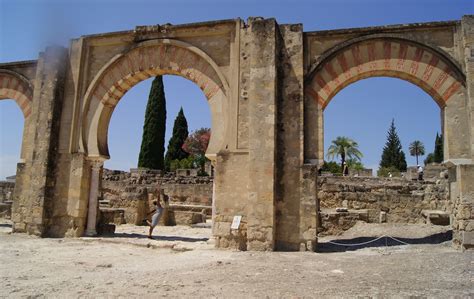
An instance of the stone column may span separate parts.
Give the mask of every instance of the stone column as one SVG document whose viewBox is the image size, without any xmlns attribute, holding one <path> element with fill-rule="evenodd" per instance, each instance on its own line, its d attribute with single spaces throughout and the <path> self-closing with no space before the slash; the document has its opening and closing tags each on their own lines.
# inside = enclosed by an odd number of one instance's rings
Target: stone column
<svg viewBox="0 0 474 299">
<path fill-rule="evenodd" d="M 306 93 L 305 98 L 304 113 L 304 157 L 305 163 L 322 165 L 324 159 L 324 127 L 323 114 L 324 110 L 322 106 L 313 98 Z"/>
<path fill-rule="evenodd" d="M 100 172 L 103 165 L 103 160 L 90 160 L 91 167 L 91 171 L 89 191 L 88 210 L 87 225 L 85 233 L 86 236 L 96 236 L 97 234 L 96 228 L 97 224 L 98 208 L 98 199 L 100 183 Z"/>
<path fill-rule="evenodd" d="M 276 172 L 275 168 L 276 150 L 276 114 L 277 80 L 276 56 L 277 52 L 276 35 L 277 25 L 275 19 L 249 19 L 251 42 L 250 66 L 249 101 L 249 190 L 247 233 L 247 249 L 258 251 L 273 250 L 275 242 L 275 212 L 274 208 L 275 194 L 275 180 Z"/>
<path fill-rule="evenodd" d="M 216 192 L 215 183 L 213 179 L 212 194 L 212 200 L 211 204 L 212 206 L 211 217 L 212 221 L 211 224 L 212 232 L 214 229 L 214 225 L 216 214 L 215 200 Z"/>
<path fill-rule="evenodd" d="M 465 93 L 458 95 L 463 101 L 464 106 L 460 105 L 459 111 L 466 111 L 468 120 L 463 127 L 458 130 L 453 132 L 453 137 L 464 142 L 467 146 L 463 150 L 462 158 L 446 163 L 450 169 L 449 177 L 450 181 L 450 197 L 453 203 L 453 244 L 463 249 L 474 248 L 474 166 L 473 162 L 474 156 L 474 55 L 474 16 L 464 16 L 461 21 L 462 31 L 463 55 L 465 64 L 466 86 Z M 459 118 L 449 118 L 453 122 L 459 122 Z M 448 105 L 449 105 L 453 99 L 449 100 Z M 451 151 L 453 149 L 447 148 Z"/>
</svg>

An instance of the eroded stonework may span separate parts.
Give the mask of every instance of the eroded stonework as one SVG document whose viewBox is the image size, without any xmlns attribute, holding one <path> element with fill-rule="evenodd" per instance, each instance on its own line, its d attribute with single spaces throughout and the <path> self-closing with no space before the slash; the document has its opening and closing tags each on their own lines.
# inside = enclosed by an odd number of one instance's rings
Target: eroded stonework
<svg viewBox="0 0 474 299">
<path fill-rule="evenodd" d="M 12 217 L 15 232 L 27 232 L 41 236 L 74 237 L 96 234 L 99 192 L 103 163 L 109 156 L 107 133 L 110 119 L 123 94 L 139 82 L 155 75 L 179 75 L 196 83 L 207 97 L 212 119 L 212 136 L 207 154 L 215 166 L 212 209 L 213 233 L 217 246 L 253 250 L 317 250 L 318 203 L 317 171 L 324 156 L 323 123 L 324 109 L 336 93 L 347 85 L 364 78 L 379 76 L 397 77 L 415 84 L 431 95 L 442 111 L 445 163 L 450 169 L 449 197 L 453 207 L 454 243 L 468 248 L 474 244 L 473 230 L 474 128 L 473 116 L 474 86 L 474 16 L 465 16 L 459 21 L 308 32 L 304 32 L 302 24 L 280 25 L 275 19 L 249 18 L 247 22 L 238 19 L 179 25 L 140 26 L 134 30 L 85 36 L 72 40 L 69 49 L 48 48 L 36 61 L 0 63 L 0 98 L 14 98 L 26 116 L 21 159 L 18 165 Z M 242 216 L 240 228 L 230 229 L 234 216 Z"/>
</svg>

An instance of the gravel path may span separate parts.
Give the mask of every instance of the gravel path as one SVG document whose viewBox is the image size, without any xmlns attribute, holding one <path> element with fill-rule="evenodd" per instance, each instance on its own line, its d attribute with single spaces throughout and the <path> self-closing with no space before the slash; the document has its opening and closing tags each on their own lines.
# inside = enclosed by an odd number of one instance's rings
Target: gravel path
<svg viewBox="0 0 474 299">
<path fill-rule="evenodd" d="M 460 252 L 451 248 L 449 242 L 385 247 L 365 247 L 357 250 L 326 253 L 296 252 L 242 252 L 213 249 L 212 242 L 208 241 L 210 228 L 168 227 L 158 227 L 156 233 L 159 237 L 155 240 L 145 239 L 146 228 L 125 225 L 119 227 L 116 238 L 42 239 L 22 234 L 9 234 L 9 224 L 4 222 L 0 225 L 0 297 L 73 297 L 118 297 L 251 298 L 309 298 L 370 296 L 375 297 L 401 297 L 416 296 L 445 298 L 451 296 L 474 297 L 474 251 Z M 396 235 L 401 238 L 422 239 L 432 234 L 443 233 L 446 229 L 437 227 L 387 226 L 360 224 L 336 240 L 351 240 L 380 233 Z M 325 238 L 322 243 L 335 239 Z"/>
</svg>

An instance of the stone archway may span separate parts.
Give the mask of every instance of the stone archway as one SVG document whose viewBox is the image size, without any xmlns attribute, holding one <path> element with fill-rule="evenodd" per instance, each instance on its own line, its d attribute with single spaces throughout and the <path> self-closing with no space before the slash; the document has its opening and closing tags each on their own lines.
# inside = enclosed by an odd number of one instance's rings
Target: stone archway
<svg viewBox="0 0 474 299">
<path fill-rule="evenodd" d="M 197 84 L 206 96 L 211 111 L 212 125 L 211 124 L 212 134 L 206 154 L 209 159 L 214 160 L 218 152 L 225 147 L 226 137 L 227 102 L 226 97 L 229 89 L 226 80 L 210 57 L 198 48 L 183 42 L 169 39 L 162 39 L 141 43 L 124 53 L 117 55 L 102 68 L 92 81 L 85 95 L 85 112 L 82 124 L 82 145 L 92 168 L 89 191 L 89 198 L 88 219 L 96 219 L 97 199 L 100 177 L 100 171 L 104 160 L 109 159 L 109 152 L 107 138 L 109 124 L 113 111 L 124 94 L 136 84 L 153 76 L 170 74 L 180 76 L 190 80 Z M 95 220 L 88 220 L 86 234 L 95 235 Z"/>
<path fill-rule="evenodd" d="M 12 71 L 0 69 L 0 100 L 5 99 L 13 99 L 22 111 L 24 118 L 24 125 L 20 158 L 21 162 L 26 159 L 27 135 L 30 117 L 32 110 L 33 88 L 29 81 L 22 75 Z"/>
<path fill-rule="evenodd" d="M 219 71 L 212 59 L 199 49 L 183 42 L 169 39 L 164 39 L 141 43 L 124 54 L 119 54 L 103 67 L 94 79 L 88 89 L 85 98 L 85 112 L 82 128 L 82 144 L 89 157 L 109 157 L 109 153 L 107 141 L 107 134 L 109 122 L 114 109 L 123 95 L 136 84 L 153 76 L 170 74 L 180 76 L 195 82 L 205 94 L 211 110 L 212 126 L 212 135 L 207 154 L 208 158 L 213 158 L 224 142 L 226 131 L 226 95 L 228 91 L 228 87 L 224 77 Z"/>
<path fill-rule="evenodd" d="M 469 116 L 467 111 L 462 111 L 465 106 L 466 86 L 465 77 L 457 64 L 439 49 L 418 43 L 408 39 L 384 35 L 372 35 L 364 37 L 353 39 L 334 47 L 321 56 L 311 68 L 305 80 L 305 93 L 310 107 L 309 118 L 314 120 L 306 123 L 307 128 L 306 135 L 308 139 L 305 147 L 305 151 L 309 157 L 319 161 L 323 160 L 324 151 L 323 132 L 323 111 L 335 95 L 346 86 L 359 80 L 371 77 L 395 77 L 412 83 L 421 88 L 431 96 L 441 109 L 443 117 L 443 131 L 445 138 L 445 160 L 462 159 L 471 159 L 469 131 L 459 129 L 469 127 Z"/>
</svg>

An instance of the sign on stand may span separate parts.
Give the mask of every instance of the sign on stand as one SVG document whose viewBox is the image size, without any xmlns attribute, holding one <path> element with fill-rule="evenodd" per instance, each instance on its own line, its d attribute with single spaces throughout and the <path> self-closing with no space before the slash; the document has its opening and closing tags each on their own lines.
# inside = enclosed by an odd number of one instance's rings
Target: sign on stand
<svg viewBox="0 0 474 299">
<path fill-rule="evenodd" d="M 242 217 L 243 216 L 234 216 L 233 221 L 231 225 L 231 229 L 239 230 L 237 229 L 239 229 Z"/>
</svg>

